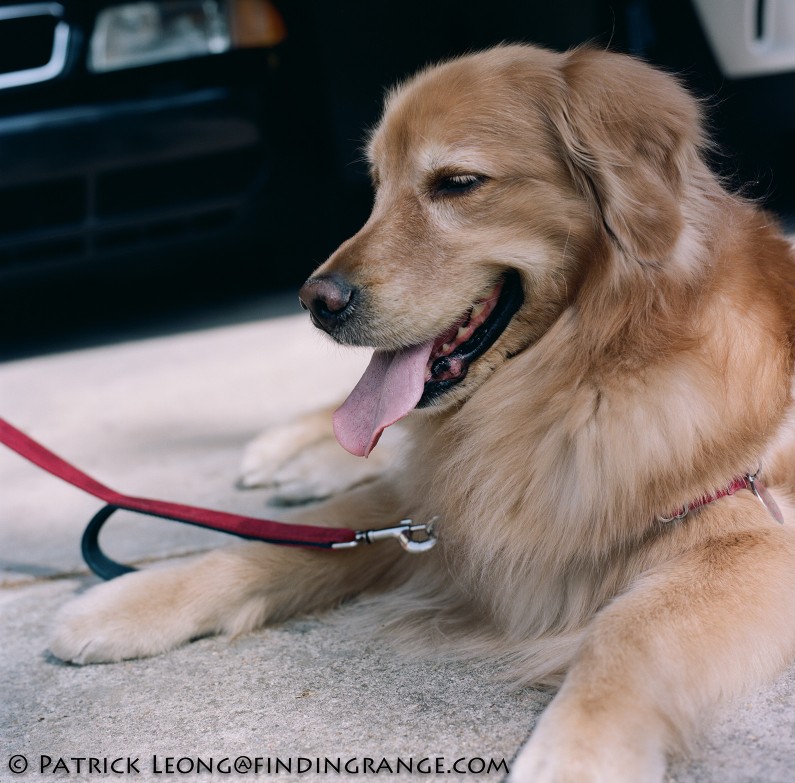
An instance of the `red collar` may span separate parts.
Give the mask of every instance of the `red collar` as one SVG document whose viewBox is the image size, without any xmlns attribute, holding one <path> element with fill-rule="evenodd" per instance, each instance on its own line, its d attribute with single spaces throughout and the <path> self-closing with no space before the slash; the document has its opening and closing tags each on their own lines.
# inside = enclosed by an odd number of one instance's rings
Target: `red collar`
<svg viewBox="0 0 795 783">
<path fill-rule="evenodd" d="M 777 504 L 767 488 L 759 477 L 760 470 L 753 474 L 748 473 L 737 477 L 725 488 L 718 490 L 713 493 L 704 495 L 685 505 L 669 516 L 659 517 L 659 521 L 667 523 L 684 519 L 689 513 L 714 502 L 721 498 L 731 495 L 742 489 L 749 489 L 760 501 L 777 522 L 784 524 L 783 516 Z"/>
</svg>

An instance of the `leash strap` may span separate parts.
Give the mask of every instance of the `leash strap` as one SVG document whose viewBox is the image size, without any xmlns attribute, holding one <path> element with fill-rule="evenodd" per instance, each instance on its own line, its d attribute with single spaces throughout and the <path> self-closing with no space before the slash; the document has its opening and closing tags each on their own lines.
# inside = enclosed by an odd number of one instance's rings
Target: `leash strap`
<svg viewBox="0 0 795 783">
<path fill-rule="evenodd" d="M 86 535 L 90 552 L 93 541 L 99 551 L 96 540 L 101 526 L 114 511 L 123 509 L 165 519 L 183 522 L 232 534 L 244 538 L 282 545 L 333 548 L 337 545 L 354 545 L 358 533 L 352 529 L 324 527 L 284 523 L 163 501 L 124 495 L 102 484 L 34 440 L 0 417 L 0 442 L 24 458 L 51 474 L 105 502 L 107 506 L 92 519 L 83 542 L 84 556 L 86 549 Z M 120 566 L 127 570 L 133 570 L 126 566 Z"/>
</svg>

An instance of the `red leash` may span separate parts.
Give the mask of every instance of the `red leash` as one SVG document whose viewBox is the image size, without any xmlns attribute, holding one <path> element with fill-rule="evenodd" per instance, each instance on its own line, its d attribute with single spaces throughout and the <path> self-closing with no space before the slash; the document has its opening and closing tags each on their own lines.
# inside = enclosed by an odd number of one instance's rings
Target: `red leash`
<svg viewBox="0 0 795 783">
<path fill-rule="evenodd" d="M 246 538 L 281 545 L 334 549 L 350 548 L 362 543 L 369 543 L 387 538 L 397 538 L 407 551 L 415 552 L 428 550 L 435 542 L 430 525 L 415 525 L 409 519 L 394 527 L 366 531 L 285 523 L 175 503 L 131 496 L 120 493 L 102 484 L 46 448 L 0 417 L 0 442 L 42 469 L 103 501 L 107 504 L 91 521 L 83 537 L 83 556 L 93 571 L 104 578 L 110 578 L 135 569 L 113 562 L 102 553 L 98 545 L 99 530 L 113 512 L 122 509 L 170 520 L 184 522 Z M 427 536 L 422 540 L 415 540 L 413 534 L 421 531 Z"/>
<path fill-rule="evenodd" d="M 415 524 L 410 520 L 403 520 L 395 526 L 370 530 L 358 530 L 284 523 L 169 502 L 125 495 L 105 486 L 49 450 L 0 417 L 0 442 L 42 469 L 107 503 L 90 521 L 84 533 L 81 545 L 84 559 L 91 569 L 102 578 L 108 579 L 136 569 L 111 560 L 103 553 L 98 542 L 99 532 L 106 521 L 116 511 L 122 509 L 170 520 L 182 522 L 272 544 L 331 549 L 344 549 L 395 537 L 405 550 L 413 553 L 426 551 L 436 544 L 433 528 L 436 518 L 425 524 Z M 660 518 L 663 523 L 683 519 L 688 513 L 742 489 L 750 489 L 777 521 L 783 524 L 783 517 L 772 496 L 756 474 L 744 474 L 733 481 L 729 487 L 698 499 L 680 509 L 672 517 Z"/>
</svg>

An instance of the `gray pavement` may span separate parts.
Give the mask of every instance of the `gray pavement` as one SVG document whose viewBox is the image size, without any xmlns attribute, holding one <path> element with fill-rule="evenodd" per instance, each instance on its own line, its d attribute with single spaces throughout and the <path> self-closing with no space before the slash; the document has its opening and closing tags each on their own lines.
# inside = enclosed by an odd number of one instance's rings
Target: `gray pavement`
<svg viewBox="0 0 795 783">
<path fill-rule="evenodd" d="M 83 525 L 100 504 L 0 448 L 0 782 L 39 779 L 99 780 L 127 776 L 88 770 L 83 757 L 106 759 L 138 780 L 359 780 L 367 757 L 390 764 L 428 758 L 446 768 L 458 759 L 510 760 L 550 697 L 536 690 L 511 691 L 496 681 L 487 667 L 402 659 L 375 644 L 352 641 L 330 617 L 299 619 L 237 639 L 207 638 L 159 658 L 83 668 L 61 664 L 46 653 L 52 616 L 71 596 L 97 581 L 82 566 L 78 544 Z M 0 366 L 0 414 L 112 487 L 122 491 L 246 513 L 273 515 L 266 491 L 237 491 L 234 486 L 243 446 L 265 426 L 342 397 L 358 376 L 367 356 L 338 349 L 313 332 L 304 317 L 283 317 L 17 361 Z M 792 783 L 795 779 L 795 666 L 779 680 L 733 706 L 705 735 L 691 761 L 674 764 L 667 779 L 681 783 Z M 141 563 L 200 551 L 227 538 L 177 524 L 131 517 L 112 521 L 102 544 L 119 559 Z M 411 773 L 377 775 L 386 780 L 500 779 L 501 774 L 426 774 L 427 762 Z M 223 758 L 261 758 L 262 772 L 228 773 Z M 317 758 L 349 763 L 347 773 L 298 772 Z M 13 774 L 8 761 L 19 753 L 30 763 L 26 773 Z M 275 759 L 293 766 L 274 774 Z"/>
</svg>

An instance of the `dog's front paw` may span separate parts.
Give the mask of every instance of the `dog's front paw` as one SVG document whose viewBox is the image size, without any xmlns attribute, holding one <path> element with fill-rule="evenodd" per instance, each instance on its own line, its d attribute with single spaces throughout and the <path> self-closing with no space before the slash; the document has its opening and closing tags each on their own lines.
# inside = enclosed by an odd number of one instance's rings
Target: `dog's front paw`
<svg viewBox="0 0 795 783">
<path fill-rule="evenodd" d="M 238 486 L 242 488 L 262 487 L 272 490 L 271 502 L 284 505 L 292 505 L 325 499 L 378 477 L 391 459 L 401 438 L 400 428 L 393 427 L 385 432 L 378 449 L 367 459 L 352 456 L 342 449 L 334 437 L 331 427 L 331 412 L 327 411 L 301 418 L 293 422 L 269 429 L 249 444 L 244 453 Z"/>
<path fill-rule="evenodd" d="M 284 424 L 272 426 L 246 446 L 241 463 L 241 473 L 238 483 L 239 488 L 278 487 L 284 480 L 284 471 L 295 458 L 306 452 L 311 453 L 314 446 L 334 438 L 331 426 L 331 411 L 323 413 L 313 413 Z"/>
<path fill-rule="evenodd" d="M 170 573 L 166 570 L 155 572 L 139 572 L 128 574 L 93 588 L 64 607 L 56 618 L 55 629 L 49 649 L 57 657 L 65 661 L 80 664 L 111 662 L 160 654 L 200 635 L 203 629 L 190 612 L 181 612 L 179 606 L 175 604 L 175 585 Z"/>
<path fill-rule="evenodd" d="M 296 505 L 326 499 L 378 477 L 383 472 L 385 465 L 380 453 L 378 458 L 365 460 L 351 455 L 344 451 L 332 437 L 319 442 L 301 452 L 273 475 L 273 489 L 270 502 L 277 505 Z"/>
<path fill-rule="evenodd" d="M 664 779 L 665 759 L 661 737 L 652 720 L 647 727 L 639 717 L 634 726 L 629 726 L 608 713 L 597 710 L 583 711 L 566 702 L 553 702 L 541 718 L 529 741 L 519 752 L 511 767 L 508 783 L 658 783 Z"/>
<path fill-rule="evenodd" d="M 597 761 L 579 749 L 574 753 L 567 756 L 549 749 L 541 749 L 529 742 L 522 750 L 514 761 L 507 783 L 619 783 L 619 779 L 610 778 L 599 767 Z M 634 783 L 644 783 L 641 779 Z"/>
<path fill-rule="evenodd" d="M 641 757 L 632 750 L 626 755 L 621 748 L 611 748 L 607 746 L 598 749 L 581 745 L 578 741 L 543 747 L 534 743 L 532 739 L 520 752 L 512 765 L 508 783 L 659 783 L 663 777 L 664 768 Z"/>
</svg>

